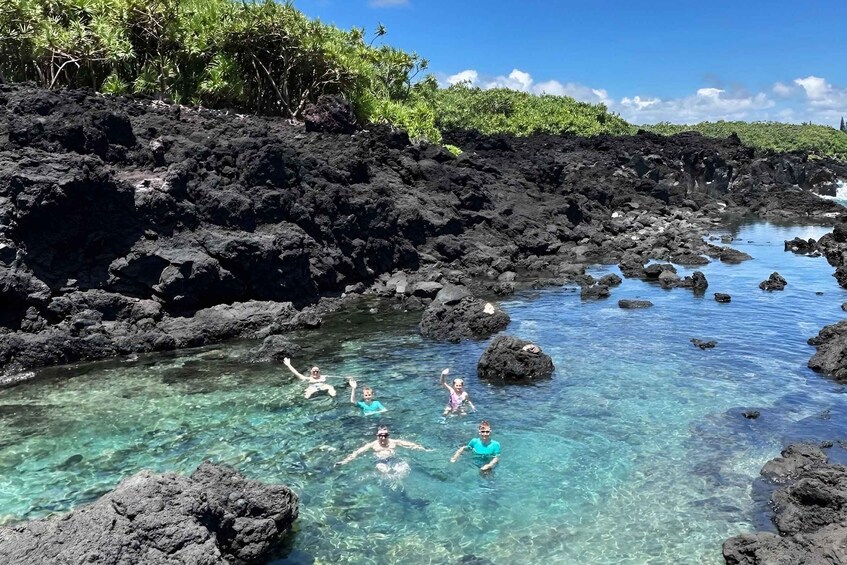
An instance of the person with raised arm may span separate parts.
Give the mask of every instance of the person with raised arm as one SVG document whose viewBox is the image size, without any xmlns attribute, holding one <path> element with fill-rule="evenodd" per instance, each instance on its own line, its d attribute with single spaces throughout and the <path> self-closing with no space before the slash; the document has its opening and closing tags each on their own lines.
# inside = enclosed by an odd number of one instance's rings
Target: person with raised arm
<svg viewBox="0 0 847 565">
<path fill-rule="evenodd" d="M 478 427 L 479 437 L 471 439 L 468 444 L 460 447 L 451 458 L 451 463 L 455 463 L 467 448 L 474 453 L 477 462 L 481 463 L 480 472 L 486 472 L 494 468 L 499 461 L 501 450 L 499 442 L 491 439 L 491 426 L 488 421 L 482 420 Z"/>
<path fill-rule="evenodd" d="M 311 368 L 309 378 L 303 375 L 292 366 L 290 358 L 285 357 L 283 361 L 285 365 L 298 379 L 309 383 L 304 395 L 307 400 L 318 391 L 326 391 L 332 397 L 336 397 L 336 391 L 334 387 L 326 383 L 326 378 L 321 375 L 319 368 L 315 366 Z"/>
<path fill-rule="evenodd" d="M 351 377 L 347 379 L 351 389 L 350 402 L 356 405 L 362 409 L 364 415 L 378 414 L 387 411 L 387 410 L 379 401 L 374 399 L 374 393 L 372 387 L 364 387 L 362 391 L 363 401 L 356 401 L 356 393 L 357 381 Z"/>
<path fill-rule="evenodd" d="M 450 394 L 448 402 L 444 409 L 445 416 L 451 413 L 456 414 L 460 414 L 465 412 L 465 405 L 468 405 L 473 411 L 477 411 L 470 399 L 469 394 L 464 388 L 464 381 L 460 378 L 453 379 L 453 386 L 448 385 L 445 381 L 445 377 L 449 374 L 449 368 L 445 368 L 441 373 L 440 378 L 440 384 L 446 388 Z"/>
<path fill-rule="evenodd" d="M 407 462 L 396 459 L 396 448 L 401 447 L 419 450 L 426 450 L 423 446 L 413 442 L 400 439 L 391 439 L 389 429 L 385 426 L 380 426 L 377 431 L 376 440 L 367 443 L 353 452 L 342 460 L 337 462 L 335 466 L 345 465 L 351 461 L 369 451 L 373 451 L 379 462 L 376 467 L 381 473 L 388 473 L 392 471 L 398 474 L 405 474 L 410 470 Z"/>
</svg>

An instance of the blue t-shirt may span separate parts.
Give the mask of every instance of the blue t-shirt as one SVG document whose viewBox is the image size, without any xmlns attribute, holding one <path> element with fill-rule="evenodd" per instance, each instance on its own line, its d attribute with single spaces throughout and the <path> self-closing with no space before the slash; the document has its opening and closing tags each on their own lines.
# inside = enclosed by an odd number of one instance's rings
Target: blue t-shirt
<svg viewBox="0 0 847 565">
<path fill-rule="evenodd" d="M 486 445 L 484 445 L 480 438 L 472 438 L 467 445 L 467 448 L 473 451 L 475 455 L 482 456 L 490 459 L 495 457 L 499 457 L 500 453 L 500 446 L 499 442 L 492 440 Z"/>
<path fill-rule="evenodd" d="M 362 401 L 357 402 L 357 404 L 363 411 L 364 415 L 376 413 L 385 409 L 378 400 L 373 400 L 370 405 Z"/>
</svg>

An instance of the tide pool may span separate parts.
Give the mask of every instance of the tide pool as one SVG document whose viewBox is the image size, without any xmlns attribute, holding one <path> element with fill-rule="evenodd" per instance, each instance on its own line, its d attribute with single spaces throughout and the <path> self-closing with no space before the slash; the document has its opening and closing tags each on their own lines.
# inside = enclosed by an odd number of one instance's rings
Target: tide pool
<svg viewBox="0 0 847 565">
<path fill-rule="evenodd" d="M 475 368 L 486 343 L 438 344 L 421 339 L 417 332 L 418 314 L 355 312 L 333 318 L 319 331 L 295 336 L 305 351 L 292 361 L 302 372 L 315 363 L 328 375 L 355 375 L 361 386 L 372 386 L 389 413 L 365 418 L 349 401 L 350 390 L 338 379 L 338 398 L 303 399 L 304 386 L 279 365 L 247 363 L 246 354 L 256 343 L 237 343 L 186 352 L 43 370 L 35 381 L 0 391 L 0 523 L 43 517 L 92 501 L 141 468 L 189 473 L 205 459 L 233 465 L 250 478 L 288 484 L 301 496 L 300 518 L 276 563 L 446 563 L 477 558 L 479 563 L 587 563 L 608 564 L 723 563 L 719 547 L 726 537 L 762 527 L 761 503 L 753 500 L 752 484 L 764 462 L 778 455 L 785 440 L 847 438 L 845 389 L 805 367 L 814 350 L 805 342 L 823 326 L 845 317 L 839 306 L 847 298 L 825 260 L 783 253 L 784 239 L 818 237 L 830 229 L 753 224 L 737 228 L 732 245 L 755 258 L 739 265 L 710 264 L 701 268 L 711 285 L 703 298 L 683 289 L 667 291 L 643 281 L 627 280 L 607 300 L 583 302 L 574 286 L 519 293 L 500 304 L 513 317 L 507 333 L 534 341 L 552 356 L 558 372 L 551 380 L 527 386 L 499 386 L 478 381 Z M 383 477 L 368 454 L 341 468 L 332 465 L 373 437 L 379 424 L 389 425 L 393 437 L 422 443 L 429 451 L 399 450 L 412 469 L 406 478 Z M 504 453 L 496 471 L 483 477 L 469 455 L 451 465 L 451 453 L 473 436 L 480 418 L 488 419 Z M 479 413 L 442 418 L 447 395 L 437 380 L 442 367 L 464 380 Z M 784 292 L 763 293 L 757 285 L 775 270 L 789 281 Z M 616 303 L 621 298 L 648 299 L 655 305 L 647 310 L 621 310 Z M 688 341 L 693 338 L 718 340 L 716 349 L 701 351 Z M 713 301 L 714 291 L 732 294 L 729 305 Z M 762 414 L 753 421 L 741 416 L 746 408 Z M 616 267 L 596 267 L 594 276 L 617 271 Z"/>
</svg>

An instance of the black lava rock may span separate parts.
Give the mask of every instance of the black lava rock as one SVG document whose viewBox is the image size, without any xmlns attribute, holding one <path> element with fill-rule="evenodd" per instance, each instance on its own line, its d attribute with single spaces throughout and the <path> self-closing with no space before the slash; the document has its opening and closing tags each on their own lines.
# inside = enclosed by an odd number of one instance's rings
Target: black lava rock
<svg viewBox="0 0 847 565">
<path fill-rule="evenodd" d="M 618 306 L 623 309 L 639 309 L 652 307 L 653 303 L 647 300 L 626 299 L 622 299 L 618 301 Z"/>
<path fill-rule="evenodd" d="M 189 563 L 209 565 L 265 562 L 284 534 L 298 517 L 298 497 L 286 486 L 265 484 L 246 479 L 234 469 L 205 462 L 189 477 L 172 474 L 159 475 L 143 471 L 123 481 L 115 489 L 92 504 L 82 507 L 59 519 L 38 520 L 0 528 L 0 562 L 33 565 L 52 565 L 58 563 L 142 563 L 150 565 L 171 565 L 175 563 Z"/>
<path fill-rule="evenodd" d="M 763 281 L 759 284 L 759 288 L 763 290 L 770 291 L 779 291 L 784 290 L 785 286 L 787 285 L 787 281 L 778 273 L 774 271 L 767 280 Z"/>
<path fill-rule="evenodd" d="M 531 342 L 510 336 L 503 335 L 495 338 L 483 353 L 479 361 L 477 371 L 480 379 L 496 380 L 509 382 L 524 383 L 539 379 L 550 378 L 554 370 L 552 359 Z"/>
<path fill-rule="evenodd" d="M 470 295 L 452 304 L 446 304 L 436 300 L 431 303 L 424 312 L 419 326 L 421 334 L 427 338 L 444 341 L 457 342 L 463 339 L 484 339 L 506 328 L 510 321 L 510 316 L 492 304 L 475 298 Z"/>
</svg>

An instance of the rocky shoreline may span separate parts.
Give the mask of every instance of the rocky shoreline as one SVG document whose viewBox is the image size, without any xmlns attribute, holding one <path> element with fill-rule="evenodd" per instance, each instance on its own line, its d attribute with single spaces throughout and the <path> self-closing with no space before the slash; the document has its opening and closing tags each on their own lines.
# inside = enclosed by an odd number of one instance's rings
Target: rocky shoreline
<svg viewBox="0 0 847 565">
<path fill-rule="evenodd" d="M 49 92 L 23 85 L 0 85 L 0 278 L 0 372 L 0 387 L 28 378 L 30 370 L 50 365 L 198 346 L 236 338 L 267 339 L 262 354 L 274 359 L 289 345 L 280 336 L 294 329 L 320 327 L 321 315 L 365 294 L 388 298 L 399 308 L 422 311 L 421 331 L 434 339 L 477 338 L 503 329 L 503 313 L 478 298 L 510 294 L 518 285 L 580 284 L 584 299 L 604 298 L 619 280 L 595 280 L 584 272 L 591 263 L 617 263 L 625 276 L 653 280 L 665 287 L 703 292 L 708 285 L 701 273 L 681 279 L 672 265 L 697 266 L 713 261 L 738 262 L 750 258 L 727 246 L 704 241 L 704 236 L 730 215 L 831 224 L 837 228 L 818 242 L 793 243 L 797 252 L 825 254 L 846 286 L 847 236 L 844 208 L 818 195 L 834 193 L 837 178 L 847 178 L 847 166 L 834 160 L 754 151 L 733 138 L 716 140 L 689 133 L 665 138 L 644 132 L 632 137 L 488 137 L 466 132 L 449 133 L 444 141 L 464 150 L 458 158 L 439 145 L 411 143 L 406 134 L 381 127 L 350 133 L 323 132 L 278 120 L 186 108 L 143 99 L 108 98 L 82 91 Z M 809 342 L 820 347 L 809 366 L 839 379 L 846 373 L 847 330 L 842 321 Z M 649 307 L 629 302 L 620 307 Z"/>
<path fill-rule="evenodd" d="M 0 562 L 33 565 L 53 565 L 57 563 L 96 563 L 166 565 L 181 563 L 203 565 L 265 563 L 298 516 L 298 497 L 286 486 L 265 484 L 248 480 L 231 468 L 204 462 L 189 478 L 169 473 L 158 476 L 146 470 L 126 479 L 112 491 L 92 504 L 81 507 L 62 517 L 32 521 L 0 528 Z"/>
<path fill-rule="evenodd" d="M 792 444 L 783 451 L 781 456 L 767 463 L 761 471 L 763 479 L 773 485 L 781 485 L 772 496 L 774 515 L 773 521 L 778 533 L 762 532 L 739 535 L 729 539 L 723 544 L 723 555 L 727 565 L 762 565 L 774 563 L 797 564 L 837 564 L 847 562 L 847 511 L 844 503 L 847 496 L 847 465 L 830 463 L 825 452 L 834 446 L 832 441 L 821 445 Z"/>
<path fill-rule="evenodd" d="M 338 307 L 343 297 L 369 292 L 399 298 L 405 309 L 424 309 L 443 284 L 460 283 L 477 293 L 508 294 L 521 279 L 549 285 L 575 280 L 587 288 L 595 285 L 580 278 L 587 262 L 618 262 L 627 276 L 643 276 L 642 267 L 650 259 L 691 265 L 739 259 L 732 249 L 703 242 L 702 235 L 728 213 L 835 223 L 843 214 L 841 207 L 814 194 L 834 191 L 836 178 L 847 175 L 845 165 L 831 160 L 810 160 L 800 154 L 758 153 L 732 138 L 716 140 L 689 133 L 667 138 L 645 133 L 630 137 L 488 137 L 456 132 L 445 140 L 465 150 L 458 158 L 438 145 L 412 144 L 404 133 L 379 127 L 350 134 L 307 131 L 284 121 L 172 106 L 150 100 L 109 98 L 82 91 L 45 91 L 26 86 L 2 85 L 0 89 L 0 298 L 0 371 L 15 383 L 23 371 L 47 365 L 204 345 L 234 338 L 259 338 L 320 324 L 319 313 Z"/>
</svg>

